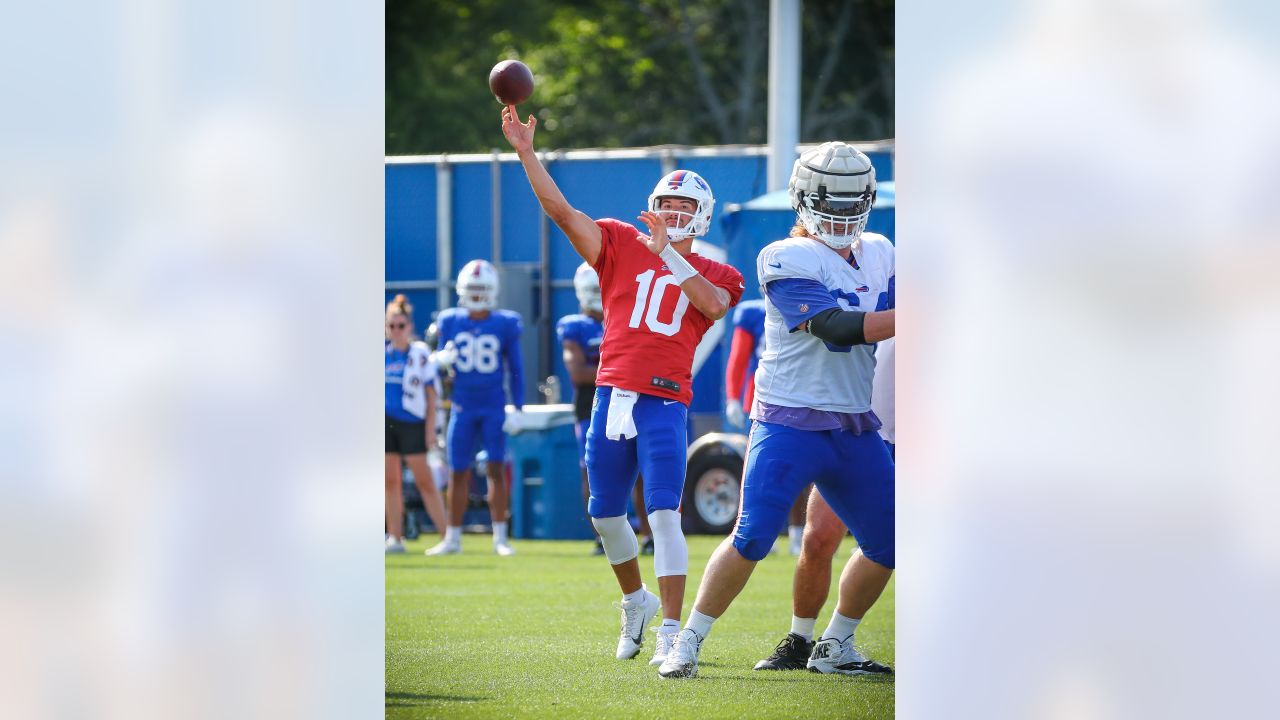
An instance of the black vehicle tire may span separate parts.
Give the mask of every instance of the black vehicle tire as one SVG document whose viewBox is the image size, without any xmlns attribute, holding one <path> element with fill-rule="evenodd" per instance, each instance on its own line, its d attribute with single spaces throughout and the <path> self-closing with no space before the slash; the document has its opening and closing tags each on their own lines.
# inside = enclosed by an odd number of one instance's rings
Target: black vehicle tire
<svg viewBox="0 0 1280 720">
<path fill-rule="evenodd" d="M 743 464 L 742 459 L 735 454 L 709 452 L 698 455 L 688 466 L 682 504 L 682 514 L 685 520 L 684 525 L 687 532 L 724 536 L 731 531 L 737 519 Z"/>
</svg>

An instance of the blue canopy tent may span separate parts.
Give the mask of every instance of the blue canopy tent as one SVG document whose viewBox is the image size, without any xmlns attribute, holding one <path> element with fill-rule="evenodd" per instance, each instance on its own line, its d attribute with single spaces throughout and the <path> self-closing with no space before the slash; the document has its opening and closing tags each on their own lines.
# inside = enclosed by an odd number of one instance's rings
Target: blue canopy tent
<svg viewBox="0 0 1280 720">
<path fill-rule="evenodd" d="M 778 190 L 755 198 L 745 203 L 729 205 L 720 219 L 726 240 L 729 264 L 741 270 L 748 280 L 743 299 L 760 298 L 758 285 L 753 281 L 756 258 L 761 250 L 769 243 L 787 236 L 796 219 L 786 190 Z M 877 182 L 877 199 L 867 225 L 867 230 L 884 235 L 895 244 L 895 185 L 893 181 Z"/>
</svg>

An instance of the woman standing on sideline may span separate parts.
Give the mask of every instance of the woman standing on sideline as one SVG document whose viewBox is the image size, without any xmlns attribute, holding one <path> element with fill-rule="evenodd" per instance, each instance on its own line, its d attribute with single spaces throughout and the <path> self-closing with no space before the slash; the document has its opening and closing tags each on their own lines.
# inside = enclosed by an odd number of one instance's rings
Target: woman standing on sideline
<svg viewBox="0 0 1280 720">
<path fill-rule="evenodd" d="M 442 536 L 446 527 L 444 505 L 426 461 L 427 449 L 436 447 L 436 368 L 429 358 L 429 350 L 425 343 L 412 340 L 412 307 L 401 293 L 386 307 L 385 380 L 385 455 L 386 553 L 403 553 L 405 549 L 402 541 L 404 513 L 402 459 L 408 462 L 427 512 L 437 530 Z"/>
</svg>

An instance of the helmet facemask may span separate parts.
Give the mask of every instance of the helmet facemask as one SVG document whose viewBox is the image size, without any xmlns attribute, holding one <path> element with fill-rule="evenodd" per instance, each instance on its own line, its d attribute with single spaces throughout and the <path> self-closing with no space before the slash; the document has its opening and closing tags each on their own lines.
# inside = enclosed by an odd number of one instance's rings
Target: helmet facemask
<svg viewBox="0 0 1280 720">
<path fill-rule="evenodd" d="M 859 194 L 828 194 L 824 185 L 819 191 L 806 194 L 800 199 L 798 215 L 809 234 L 821 240 L 834 249 L 844 249 L 857 241 L 864 230 L 874 201 L 874 193 L 869 189 Z"/>
<path fill-rule="evenodd" d="M 710 213 L 699 199 L 675 195 L 664 195 L 652 198 L 649 210 L 665 219 L 674 215 L 677 221 L 675 226 L 667 225 L 667 235 L 670 242 L 678 242 L 703 235 L 707 230 Z M 693 213 L 670 209 L 659 209 L 662 199 L 667 197 L 693 201 L 697 206 Z"/>
<path fill-rule="evenodd" d="M 476 283 L 463 286 L 459 295 L 458 306 L 464 308 L 474 310 L 487 310 L 495 308 L 497 304 L 496 289 L 489 285 Z"/>
<path fill-rule="evenodd" d="M 603 312 L 602 297 L 599 287 L 597 287 L 592 290 L 587 290 L 579 289 L 577 293 L 577 298 L 581 307 L 589 311 L 599 312 Z"/>
<path fill-rule="evenodd" d="M 856 244 L 864 230 L 876 197 L 874 167 L 867 156 L 846 143 L 834 141 L 807 150 L 795 162 L 788 185 L 791 204 L 808 234 L 836 250 L 842 250 Z"/>
</svg>

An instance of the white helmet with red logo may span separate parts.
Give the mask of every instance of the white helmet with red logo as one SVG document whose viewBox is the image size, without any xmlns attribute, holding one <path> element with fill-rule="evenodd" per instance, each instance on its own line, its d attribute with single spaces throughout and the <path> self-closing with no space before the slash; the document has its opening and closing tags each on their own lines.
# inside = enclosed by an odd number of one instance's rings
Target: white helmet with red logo
<svg viewBox="0 0 1280 720">
<path fill-rule="evenodd" d="M 457 278 L 456 291 L 459 297 L 458 306 L 466 309 L 477 310 L 489 310 L 497 307 L 499 284 L 498 273 L 492 264 L 487 261 L 478 259 L 468 262 L 461 270 Z"/>
<path fill-rule="evenodd" d="M 700 237 L 708 231 L 714 205 L 714 199 L 711 189 L 704 179 L 695 172 L 686 170 L 676 170 L 663 177 L 656 185 L 648 200 L 648 211 L 665 215 L 676 214 L 678 219 L 676 227 L 668 228 L 667 233 L 670 241 L 677 242 L 694 237 Z M 693 200 L 698 204 L 694 213 L 690 213 L 665 210 L 660 213 L 658 208 L 660 199 L 665 197 L 675 197 Z"/>
</svg>

